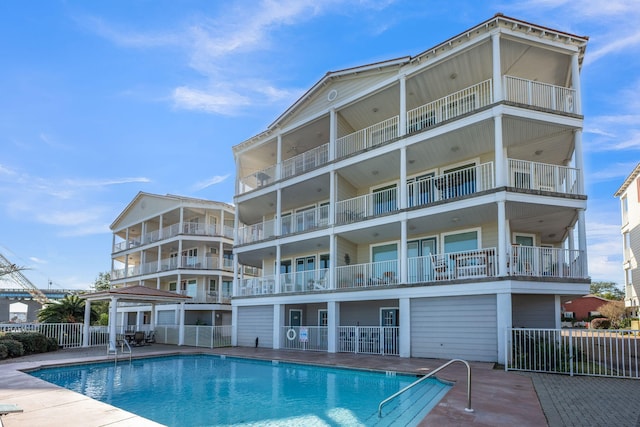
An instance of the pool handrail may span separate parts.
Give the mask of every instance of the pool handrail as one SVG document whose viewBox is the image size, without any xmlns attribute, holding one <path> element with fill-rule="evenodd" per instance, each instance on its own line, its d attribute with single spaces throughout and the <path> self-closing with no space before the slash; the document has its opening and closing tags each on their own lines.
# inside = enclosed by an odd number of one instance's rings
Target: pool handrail
<svg viewBox="0 0 640 427">
<path fill-rule="evenodd" d="M 382 418 L 382 407 L 387 403 L 409 389 L 434 375 L 438 372 L 455 362 L 461 362 L 466 366 L 467 370 L 467 406 L 465 409 L 466 412 L 475 412 L 471 407 L 471 367 L 467 361 L 460 359 L 452 359 L 414 382 L 380 402 L 378 409 L 378 417 Z"/>
</svg>

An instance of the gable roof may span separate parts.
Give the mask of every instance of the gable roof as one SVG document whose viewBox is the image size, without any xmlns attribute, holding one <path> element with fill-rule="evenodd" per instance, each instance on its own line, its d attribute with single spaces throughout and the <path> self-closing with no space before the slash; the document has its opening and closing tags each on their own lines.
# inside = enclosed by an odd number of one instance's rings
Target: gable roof
<svg viewBox="0 0 640 427">
<path fill-rule="evenodd" d="M 614 194 L 615 197 L 620 197 L 627 189 L 640 173 L 640 163 L 638 163 L 634 169 L 630 174 L 625 180 L 621 186 Z"/>
</svg>

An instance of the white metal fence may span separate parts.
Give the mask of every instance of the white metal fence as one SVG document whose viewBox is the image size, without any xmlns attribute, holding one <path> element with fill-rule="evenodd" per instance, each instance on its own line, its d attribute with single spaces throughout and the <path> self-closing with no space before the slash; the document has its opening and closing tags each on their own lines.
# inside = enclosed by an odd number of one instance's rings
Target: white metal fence
<svg viewBox="0 0 640 427">
<path fill-rule="evenodd" d="M 328 328 L 325 326 L 283 326 L 282 329 L 281 349 L 305 350 L 314 351 L 328 351 Z"/>
<path fill-rule="evenodd" d="M 399 347 L 398 343 L 399 331 L 399 327 L 383 326 L 340 326 L 337 328 L 338 338 L 338 352 L 345 352 L 369 354 L 392 355 L 399 355 Z"/>
<path fill-rule="evenodd" d="M 506 370 L 513 370 L 541 372 L 640 379 L 640 361 L 638 357 L 640 338 L 640 330 L 591 330 L 569 329 L 533 329 L 516 328 L 507 330 L 506 353 L 507 357 Z"/>
<path fill-rule="evenodd" d="M 65 348 L 77 348 L 82 347 L 83 333 L 83 323 L 25 323 L 23 324 L 4 324 L 0 325 L 0 332 L 38 332 L 50 338 L 56 339 L 60 347 Z M 108 344 L 108 331 L 106 326 L 90 326 L 90 339 L 89 346 L 101 346 Z"/>
</svg>

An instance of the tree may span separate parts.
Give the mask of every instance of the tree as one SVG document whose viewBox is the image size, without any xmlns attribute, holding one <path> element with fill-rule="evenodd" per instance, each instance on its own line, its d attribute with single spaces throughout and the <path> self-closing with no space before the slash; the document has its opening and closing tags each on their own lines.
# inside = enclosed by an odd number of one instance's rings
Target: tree
<svg viewBox="0 0 640 427">
<path fill-rule="evenodd" d="M 610 320 L 612 329 L 619 329 L 622 321 L 625 315 L 625 307 L 624 302 L 620 301 L 611 301 L 601 306 L 600 306 L 598 310 L 600 314 Z"/>
<path fill-rule="evenodd" d="M 108 320 L 109 302 L 107 301 L 92 302 L 92 310 L 96 311 L 97 319 L 96 324 L 101 325 L 108 325 Z M 111 288 L 110 281 L 110 272 L 101 272 L 95 280 L 91 288 L 98 292 L 103 291 L 107 291 Z"/>
<path fill-rule="evenodd" d="M 624 297 L 624 291 L 620 289 L 616 283 L 613 282 L 595 281 L 591 283 L 590 289 L 590 293 L 597 296 L 607 299 L 612 300 L 622 300 Z"/>
<path fill-rule="evenodd" d="M 110 273 L 108 272 L 101 272 L 96 279 L 92 287 L 95 291 L 102 291 L 109 290 L 110 288 Z"/>
<path fill-rule="evenodd" d="M 48 303 L 38 314 L 38 320 L 43 323 L 82 323 L 84 320 L 85 304 L 85 300 L 81 299 L 76 295 L 67 295 L 61 300 Z M 90 320 L 94 322 L 98 317 L 97 313 L 91 308 Z"/>
</svg>

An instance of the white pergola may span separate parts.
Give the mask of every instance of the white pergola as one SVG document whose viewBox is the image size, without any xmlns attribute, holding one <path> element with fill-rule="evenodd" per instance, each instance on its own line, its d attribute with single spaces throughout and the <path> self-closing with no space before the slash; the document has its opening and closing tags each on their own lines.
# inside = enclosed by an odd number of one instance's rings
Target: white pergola
<svg viewBox="0 0 640 427">
<path fill-rule="evenodd" d="M 181 337 L 184 330 L 184 303 L 192 298 L 190 297 L 177 294 L 173 292 L 150 288 L 143 286 L 138 285 L 101 291 L 82 295 L 79 297 L 86 300 L 85 308 L 83 338 L 83 347 L 88 347 L 90 342 L 90 323 L 91 301 L 109 301 L 109 352 L 116 351 L 116 327 L 117 307 L 118 301 L 151 304 L 153 313 L 156 304 L 181 303 L 180 329 L 179 327 Z M 153 331 L 155 320 L 153 314 L 151 317 L 151 328 Z"/>
</svg>

